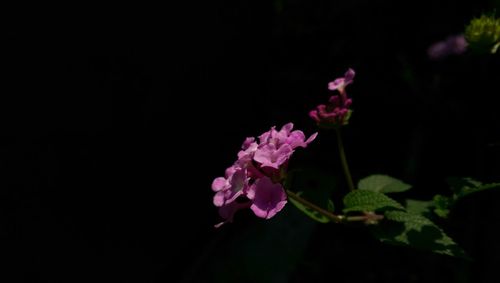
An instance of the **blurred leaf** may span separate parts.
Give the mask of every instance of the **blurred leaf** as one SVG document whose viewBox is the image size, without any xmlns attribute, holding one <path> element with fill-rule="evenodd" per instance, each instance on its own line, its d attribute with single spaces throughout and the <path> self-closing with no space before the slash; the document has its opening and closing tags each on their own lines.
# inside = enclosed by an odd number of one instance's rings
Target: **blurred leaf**
<svg viewBox="0 0 500 283">
<path fill-rule="evenodd" d="M 361 190 L 367 190 L 382 193 L 404 192 L 411 188 L 411 186 L 399 180 L 389 176 L 385 175 L 372 175 L 367 177 L 360 180 L 357 187 Z"/>
<path fill-rule="evenodd" d="M 480 187 L 472 188 L 464 188 L 463 190 L 459 191 L 461 192 L 457 195 L 459 199 L 460 198 L 468 195 L 474 193 L 487 190 L 494 189 L 500 189 L 500 183 L 488 183 L 490 184 L 485 184 L 478 186 Z"/>
<path fill-rule="evenodd" d="M 406 212 L 405 211 L 385 211 L 385 218 L 389 221 L 384 221 L 381 225 L 373 229 L 374 235 L 383 242 L 398 245 L 405 245 L 424 250 L 429 250 L 437 253 L 446 255 L 466 258 L 464 251 L 449 237 L 437 226 L 432 221 L 422 216 Z"/>
<path fill-rule="evenodd" d="M 407 212 L 414 214 L 426 216 L 430 216 L 431 215 L 433 210 L 432 209 L 435 205 L 433 201 L 424 201 L 411 199 L 407 199 L 406 202 L 406 208 Z"/>
<path fill-rule="evenodd" d="M 343 126 L 345 126 L 349 124 L 349 120 L 351 117 L 353 112 L 354 111 L 349 109 L 345 117 L 344 116 Z"/>
<path fill-rule="evenodd" d="M 291 198 L 287 199 L 297 208 L 312 219 L 321 223 L 326 223 L 330 222 L 330 219 L 316 211 L 313 210 L 302 204 Z M 297 195 L 301 195 L 301 192 L 298 192 Z"/>
<path fill-rule="evenodd" d="M 449 214 L 451 206 L 453 205 L 453 201 L 451 198 L 440 195 L 435 195 L 433 199 L 434 204 L 435 208 L 434 211 L 438 216 L 443 218 L 447 218 Z"/>
<path fill-rule="evenodd" d="M 500 42 L 497 43 L 493 46 L 491 50 L 491 54 L 496 54 L 496 53 L 500 47 Z"/>
<path fill-rule="evenodd" d="M 455 196 L 455 200 L 457 200 L 468 195 L 479 192 L 491 189 L 495 189 L 500 188 L 500 183 L 481 184 L 483 183 L 476 181 L 475 181 L 469 178 L 464 178 L 460 184 L 461 186 L 457 188 L 458 187 L 454 187 Z"/>
<path fill-rule="evenodd" d="M 334 207 L 335 209 L 333 201 L 330 199 L 328 199 L 327 205 L 327 209 L 328 211 L 333 213 L 334 211 Z"/>
<path fill-rule="evenodd" d="M 447 182 L 451 188 L 454 193 L 458 193 L 465 188 L 474 188 L 478 187 L 482 185 L 482 183 L 478 181 L 468 177 L 464 178 L 452 177 L 447 179 Z"/>
<path fill-rule="evenodd" d="M 396 201 L 388 197 L 384 194 L 373 191 L 365 190 L 356 190 L 351 192 L 344 197 L 344 203 L 345 207 L 344 212 L 361 211 L 374 211 L 389 208 L 400 209 L 404 210 L 403 206 Z"/>
<path fill-rule="evenodd" d="M 449 216 L 450 210 L 448 209 L 442 209 L 436 208 L 435 210 L 434 208 L 434 213 L 440 217 L 443 218 L 447 218 Z"/>
<path fill-rule="evenodd" d="M 408 212 L 429 216 L 431 211 L 442 218 L 446 218 L 449 216 L 451 209 L 455 204 L 460 199 L 471 194 L 487 190 L 500 188 L 500 183 L 483 184 L 480 182 L 471 178 L 448 178 L 447 182 L 450 186 L 453 192 L 452 196 L 435 195 L 432 201 L 427 201 L 407 200 L 407 204 L 406 204 Z"/>
</svg>

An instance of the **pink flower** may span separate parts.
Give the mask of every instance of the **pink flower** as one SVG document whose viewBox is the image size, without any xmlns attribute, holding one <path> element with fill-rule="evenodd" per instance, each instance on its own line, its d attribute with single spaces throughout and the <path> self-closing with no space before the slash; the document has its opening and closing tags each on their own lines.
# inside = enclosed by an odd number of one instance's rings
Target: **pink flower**
<svg viewBox="0 0 500 283">
<path fill-rule="evenodd" d="M 355 75 L 355 71 L 353 69 L 349 68 L 347 72 L 345 73 L 344 77 L 338 78 L 328 84 L 328 89 L 332 91 L 337 90 L 342 94 L 344 94 L 346 86 L 352 83 Z"/>
<path fill-rule="evenodd" d="M 219 207 L 219 215 L 226 220 L 215 226 L 219 227 L 225 223 L 231 222 L 235 213 L 241 209 L 250 207 L 256 216 L 267 219 L 272 217 L 283 208 L 286 203 L 286 193 L 281 185 L 290 159 L 296 148 L 300 147 L 304 148 L 316 138 L 316 133 L 307 138 L 302 131 L 297 130 L 293 131 L 293 123 L 288 123 L 278 131 L 273 127 L 259 137 L 258 143 L 254 137 L 246 138 L 238 154 L 238 158 L 232 166 L 226 169 L 225 176 L 216 178 L 212 184 L 212 189 L 215 193 L 213 200 L 214 205 Z"/>
<path fill-rule="evenodd" d="M 260 163 L 261 167 L 270 167 L 275 169 L 279 169 L 281 165 L 285 164 L 289 159 L 293 152 L 292 146 L 285 144 L 281 145 L 283 146 L 277 147 L 273 144 L 266 144 L 257 150 L 254 156 L 254 160 Z"/>
<path fill-rule="evenodd" d="M 338 78 L 329 83 L 329 90 L 338 90 L 340 94 L 331 96 L 327 104 L 321 104 L 316 107 L 316 109 L 310 111 L 309 115 L 320 127 L 329 128 L 336 128 L 347 124 L 351 111 L 349 108 L 352 103 L 352 99 L 348 98 L 345 90 L 346 86 L 352 83 L 355 73 L 353 69 L 348 69 L 344 77 Z"/>
<path fill-rule="evenodd" d="M 287 196 L 285 191 L 282 185 L 278 183 L 273 183 L 270 178 L 264 177 L 259 179 L 250 187 L 248 192 L 247 197 L 253 201 L 250 207 L 256 216 L 267 219 L 271 218 L 284 208 L 287 202 Z"/>
<path fill-rule="evenodd" d="M 299 130 L 293 131 L 293 123 L 288 123 L 282 127 L 280 131 L 276 131 L 274 126 L 267 132 L 263 134 L 259 137 L 260 142 L 254 156 L 253 160 L 260 163 L 261 167 L 270 167 L 278 170 L 282 165 L 286 165 L 289 159 L 293 153 L 295 148 L 300 147 L 304 148 L 317 137 L 317 133 L 312 135 L 306 140 L 303 132 Z"/>
<path fill-rule="evenodd" d="M 238 197 L 243 194 L 244 190 L 248 187 L 248 178 L 245 169 L 239 168 L 233 166 L 226 169 L 226 177 L 219 177 L 214 180 L 212 184 L 212 190 L 216 192 L 213 201 L 214 205 L 220 207 L 232 202 Z"/>
<path fill-rule="evenodd" d="M 459 55 L 465 52 L 467 49 L 468 44 L 463 34 L 459 35 L 450 36 L 442 41 L 437 42 L 430 46 L 427 52 L 430 59 L 437 60 L 445 58 L 451 55 Z"/>
</svg>

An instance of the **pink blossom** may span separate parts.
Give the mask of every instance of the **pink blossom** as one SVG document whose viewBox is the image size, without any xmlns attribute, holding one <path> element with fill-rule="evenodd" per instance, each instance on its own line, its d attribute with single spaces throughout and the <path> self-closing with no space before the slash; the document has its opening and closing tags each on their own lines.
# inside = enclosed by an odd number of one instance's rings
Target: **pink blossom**
<svg viewBox="0 0 500 283">
<path fill-rule="evenodd" d="M 437 42 L 430 46 L 427 52 L 430 59 L 436 60 L 445 58 L 451 55 L 458 55 L 464 53 L 467 49 L 468 44 L 463 34 L 460 35 L 448 36 L 445 40 Z"/>
<path fill-rule="evenodd" d="M 263 146 L 257 150 L 254 156 L 254 160 L 260 163 L 261 167 L 270 167 L 275 169 L 279 169 L 279 167 L 287 162 L 292 154 L 293 150 L 291 146 L 287 144 L 283 144 L 283 145 L 277 148 L 274 144 L 268 144 Z"/>
<path fill-rule="evenodd" d="M 332 91 L 337 90 L 342 94 L 346 91 L 345 90 L 346 86 L 352 83 L 355 75 L 355 71 L 353 69 L 349 68 L 347 72 L 345 73 L 344 77 L 338 78 L 328 84 L 328 89 Z"/>
<path fill-rule="evenodd" d="M 224 205 L 232 202 L 238 197 L 243 194 L 244 190 L 248 187 L 248 179 L 247 174 L 245 169 L 232 166 L 226 170 L 226 177 L 219 177 L 214 180 L 212 184 L 212 190 L 216 192 L 213 201 L 214 205 L 220 207 Z"/>
<path fill-rule="evenodd" d="M 246 150 L 250 148 L 254 144 L 255 138 L 253 137 L 247 137 L 243 143 L 242 146 L 242 150 Z"/>
<path fill-rule="evenodd" d="M 316 138 L 316 133 L 307 138 L 302 131 L 298 130 L 293 131 L 293 123 L 288 123 L 278 131 L 273 127 L 268 131 L 259 136 L 258 143 L 254 137 L 246 138 L 242 145 L 241 150 L 237 153 L 238 158 L 232 166 L 226 169 L 225 176 L 216 178 L 212 183 L 212 189 L 215 193 L 213 200 L 214 205 L 218 207 L 220 216 L 226 220 L 216 225 L 218 227 L 225 223 L 232 221 L 234 214 L 241 209 L 250 207 L 256 216 L 267 219 L 272 217 L 283 208 L 286 203 L 286 194 L 281 183 L 284 179 L 289 160 L 297 147 L 304 148 Z"/>
<path fill-rule="evenodd" d="M 303 132 L 299 130 L 292 131 L 293 127 L 293 123 L 288 123 L 281 128 L 280 131 L 276 131 L 274 126 L 267 132 L 261 135 L 259 139 L 260 143 L 256 151 L 253 160 L 261 164 L 261 167 L 270 167 L 278 170 L 281 166 L 286 164 L 293 153 L 295 148 L 300 147 L 304 148 L 315 139 L 317 134 L 313 134 L 306 140 Z"/>
<path fill-rule="evenodd" d="M 250 187 L 248 192 L 247 197 L 253 201 L 250 207 L 256 216 L 267 219 L 271 218 L 284 208 L 287 202 L 287 196 L 285 191 L 282 185 L 278 183 L 273 183 L 270 178 L 264 177 L 259 179 Z"/>
<path fill-rule="evenodd" d="M 340 94 L 331 96 L 327 104 L 321 104 L 316 107 L 316 109 L 310 111 L 309 115 L 320 127 L 329 128 L 335 128 L 347 124 L 351 112 L 350 107 L 352 103 L 352 99 L 348 98 L 345 90 L 346 86 L 352 83 L 355 73 L 353 69 L 348 69 L 344 77 L 335 79 L 335 80 L 329 83 L 329 90 L 338 90 Z"/>
</svg>

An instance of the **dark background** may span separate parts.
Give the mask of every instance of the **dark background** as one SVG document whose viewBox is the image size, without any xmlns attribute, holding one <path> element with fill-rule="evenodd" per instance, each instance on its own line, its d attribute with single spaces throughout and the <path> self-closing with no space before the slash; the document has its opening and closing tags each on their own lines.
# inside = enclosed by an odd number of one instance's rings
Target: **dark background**
<svg viewBox="0 0 500 283">
<path fill-rule="evenodd" d="M 461 203 L 448 222 L 439 224 L 476 260 L 469 262 L 416 250 L 380 244 L 361 227 L 317 225 L 290 206 L 269 222 L 255 217 L 248 211 L 237 214 L 235 222 L 215 231 L 212 225 L 220 221 L 212 201 L 211 181 L 234 161 L 243 138 L 258 135 L 275 125 L 280 126 L 290 121 L 308 134 L 318 131 L 306 113 L 329 97 L 325 85 L 351 67 L 357 71 L 355 83 L 347 89 L 354 101 L 352 123 L 344 130 L 347 154 L 355 180 L 373 173 L 388 174 L 415 185 L 408 197 L 429 199 L 436 193 L 447 194 L 446 176 L 470 176 L 486 182 L 500 180 L 500 115 L 498 109 L 499 57 L 465 54 L 431 62 L 425 52 L 432 43 L 462 32 L 471 18 L 499 7 L 498 1 L 346 1 L 213 1 L 150 7 L 52 7 L 11 15 L 5 26 L 2 63 L 5 72 L 0 104 L 0 219 L 1 255 L 6 261 L 0 273 L 5 282 L 480 282 L 498 282 L 497 267 L 499 262 L 497 192 L 482 193 Z M 315 143 L 297 154 L 295 165 L 311 166 L 331 173 L 341 195 L 345 189 L 332 134 L 323 130 Z"/>
</svg>

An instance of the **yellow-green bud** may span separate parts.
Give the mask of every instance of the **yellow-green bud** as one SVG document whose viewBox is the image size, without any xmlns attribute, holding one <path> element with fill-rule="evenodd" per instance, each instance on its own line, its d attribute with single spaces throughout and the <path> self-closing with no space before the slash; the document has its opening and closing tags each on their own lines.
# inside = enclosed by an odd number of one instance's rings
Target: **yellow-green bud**
<svg viewBox="0 0 500 283">
<path fill-rule="evenodd" d="M 500 19 L 496 19 L 495 17 L 491 16 L 482 15 L 480 18 L 476 18 L 471 20 L 470 24 L 466 28 L 465 33 L 465 37 L 469 45 L 469 48 L 475 51 L 479 52 L 484 53 L 484 52 L 495 53 L 499 42 L 500 42 Z"/>
</svg>

